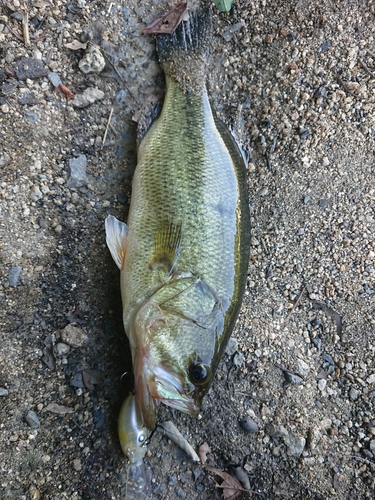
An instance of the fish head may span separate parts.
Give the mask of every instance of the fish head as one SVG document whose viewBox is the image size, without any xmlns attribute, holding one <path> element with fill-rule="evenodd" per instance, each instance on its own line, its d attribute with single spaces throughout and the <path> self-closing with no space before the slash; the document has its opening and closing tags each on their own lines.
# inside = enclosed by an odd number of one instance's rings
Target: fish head
<svg viewBox="0 0 375 500">
<path fill-rule="evenodd" d="M 149 300 L 139 311 L 136 320 L 137 351 L 135 357 L 134 373 L 135 377 L 135 393 L 147 427 L 152 428 L 155 422 L 156 406 L 161 403 L 186 413 L 194 417 L 198 417 L 202 401 L 210 386 L 220 357 L 220 347 L 217 334 L 218 328 L 222 327 L 223 319 L 212 318 L 212 308 L 204 318 L 201 313 L 202 303 L 196 308 L 192 305 L 183 307 L 179 304 L 174 303 L 168 304 Z"/>
</svg>

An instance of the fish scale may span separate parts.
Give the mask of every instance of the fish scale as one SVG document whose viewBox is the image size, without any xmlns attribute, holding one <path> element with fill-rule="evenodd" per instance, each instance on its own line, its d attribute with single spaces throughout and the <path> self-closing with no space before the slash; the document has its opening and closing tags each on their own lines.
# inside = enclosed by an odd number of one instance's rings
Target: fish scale
<svg viewBox="0 0 375 500">
<path fill-rule="evenodd" d="M 122 288 L 132 290 L 136 285 L 140 296 L 144 296 L 161 282 L 160 273 L 150 271 L 145 263 L 149 262 L 153 254 L 155 234 L 163 218 L 171 217 L 176 221 L 182 221 L 182 242 L 178 268 L 204 277 L 208 283 L 214 282 L 219 295 L 231 293 L 229 289 L 234 287 L 234 277 L 228 280 L 228 275 L 233 269 L 238 189 L 232 160 L 214 124 L 207 94 L 197 96 L 193 105 L 191 97 L 182 93 L 177 83 L 170 81 L 161 116 L 150 129 L 140 146 L 137 167 L 133 181 L 131 203 L 128 222 L 130 230 L 134 232 L 134 244 L 129 243 L 127 251 L 127 261 L 133 272 L 124 275 Z M 126 331 L 137 299 L 134 295 L 126 294 L 124 307 L 129 313 L 125 325 Z M 178 142 L 175 136 L 176 125 L 185 132 Z M 222 217 L 219 205 L 226 207 L 226 217 Z M 204 126 L 208 119 L 211 126 Z M 139 240 L 143 243 L 140 249 Z"/>
</svg>

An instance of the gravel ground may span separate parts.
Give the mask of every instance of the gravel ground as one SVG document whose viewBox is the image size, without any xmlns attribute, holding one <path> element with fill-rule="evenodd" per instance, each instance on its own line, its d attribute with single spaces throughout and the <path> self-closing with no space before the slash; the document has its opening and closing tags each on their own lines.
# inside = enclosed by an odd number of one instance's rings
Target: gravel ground
<svg viewBox="0 0 375 500">
<path fill-rule="evenodd" d="M 233 128 L 249 155 L 248 180 L 252 220 L 252 246 L 246 295 L 234 335 L 198 421 L 163 407 L 160 419 L 171 419 L 195 449 L 205 442 L 209 444 L 208 465 L 239 477 L 254 493 L 242 493 L 243 498 L 282 499 L 366 499 L 375 497 L 375 273 L 374 268 L 375 248 L 375 4 L 373 0 L 238 1 L 228 15 L 215 12 L 215 37 L 208 85 L 218 114 Z M 141 35 L 142 28 L 165 8 L 165 2 L 128 1 L 41 0 L 22 2 L 15 0 L 0 3 L 0 22 L 0 499 L 124 499 L 126 467 L 116 436 L 116 417 L 129 387 L 130 356 L 121 321 L 118 273 L 106 248 L 103 221 L 109 213 L 125 219 L 136 156 L 134 115 L 150 95 L 162 96 L 164 86 L 152 39 Z M 193 462 L 158 430 L 150 443 L 145 462 L 152 477 L 152 499 L 216 499 L 224 493 L 214 485 L 221 478 Z M 105 64 L 101 73 L 83 73 L 79 67 L 98 69 Z"/>
</svg>

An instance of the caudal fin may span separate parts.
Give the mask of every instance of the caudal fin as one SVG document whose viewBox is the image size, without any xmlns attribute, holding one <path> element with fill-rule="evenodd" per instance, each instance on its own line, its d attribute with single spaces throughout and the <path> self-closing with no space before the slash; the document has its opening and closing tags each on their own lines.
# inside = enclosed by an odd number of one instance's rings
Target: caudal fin
<svg viewBox="0 0 375 500">
<path fill-rule="evenodd" d="M 156 37 L 156 44 L 160 62 L 164 70 L 168 76 L 179 82 L 183 91 L 194 92 L 198 92 L 204 88 L 208 69 L 210 47 L 212 39 L 212 16 L 211 7 L 207 5 L 203 8 L 197 11 L 189 13 L 189 17 L 187 21 L 182 21 L 173 34 L 161 34 Z"/>
</svg>

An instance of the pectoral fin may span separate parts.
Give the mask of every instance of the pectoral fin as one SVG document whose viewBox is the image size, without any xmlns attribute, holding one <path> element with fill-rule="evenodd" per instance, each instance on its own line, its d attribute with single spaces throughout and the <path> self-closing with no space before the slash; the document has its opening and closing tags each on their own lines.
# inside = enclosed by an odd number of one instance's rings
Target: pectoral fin
<svg viewBox="0 0 375 500">
<path fill-rule="evenodd" d="M 165 269 L 168 274 L 171 274 L 178 260 L 180 251 L 181 241 L 181 222 L 174 223 L 166 218 L 161 224 L 159 229 L 156 234 L 154 244 L 154 253 L 150 260 L 149 265 L 152 268 L 159 266 Z"/>
<path fill-rule="evenodd" d="M 110 215 L 105 219 L 106 241 L 107 245 L 114 260 L 119 269 L 122 270 L 124 262 L 126 250 L 126 244 L 128 232 L 129 231 L 128 226 L 111 215 Z"/>
</svg>

